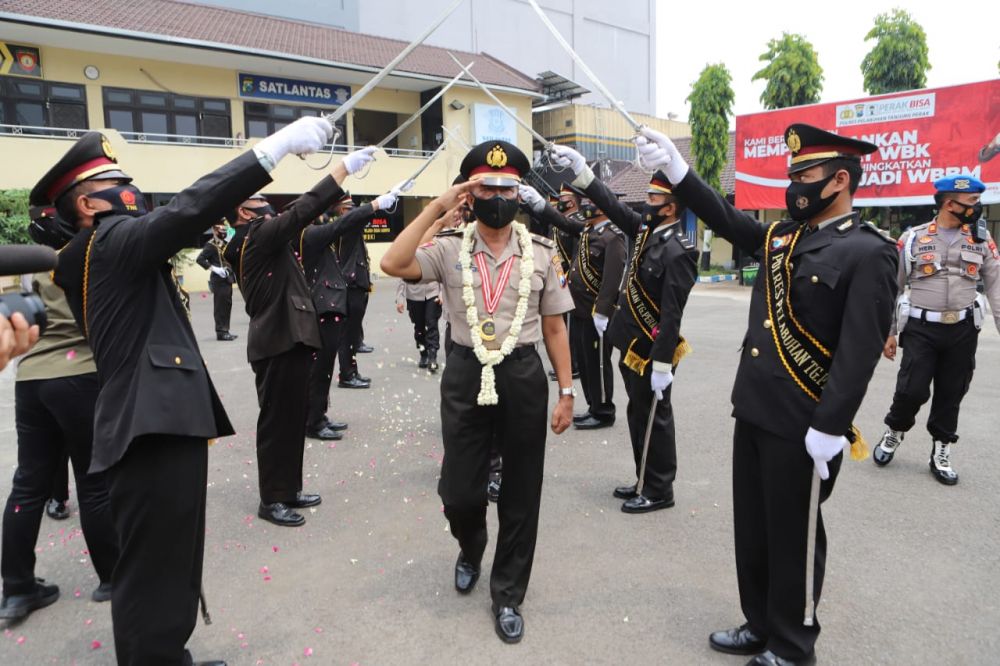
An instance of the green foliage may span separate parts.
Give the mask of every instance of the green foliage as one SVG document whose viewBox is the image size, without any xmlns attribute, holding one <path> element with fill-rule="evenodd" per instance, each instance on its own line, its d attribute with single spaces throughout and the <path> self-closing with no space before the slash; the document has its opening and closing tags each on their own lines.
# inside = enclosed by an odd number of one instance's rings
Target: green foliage
<svg viewBox="0 0 1000 666">
<path fill-rule="evenodd" d="M 819 64 L 817 55 L 812 45 L 801 35 L 784 32 L 780 39 L 771 39 L 767 46 L 768 50 L 760 56 L 758 60 L 768 63 L 752 76 L 752 81 L 766 80 L 767 84 L 759 99 L 765 108 L 770 110 L 818 102 L 822 88 L 823 71 Z"/>
<path fill-rule="evenodd" d="M 865 91 L 873 95 L 924 88 L 926 84 L 926 74 L 931 67 L 928 57 L 928 50 L 925 30 L 906 12 L 898 8 L 889 13 L 879 14 L 875 19 L 875 25 L 865 37 L 865 41 L 877 39 L 875 46 L 865 56 L 861 65 Z"/>
<path fill-rule="evenodd" d="M 27 229 L 30 221 L 29 214 L 29 191 L 25 189 L 19 190 L 0 190 L 0 244 L 27 244 L 32 242 L 27 233 Z"/>
<path fill-rule="evenodd" d="M 695 168 L 708 184 L 725 195 L 722 189 L 719 176 L 727 160 L 729 137 L 729 119 L 732 114 L 734 99 L 734 93 L 731 87 L 731 75 L 723 63 L 705 66 L 694 85 L 687 99 L 691 104 L 690 122 L 692 135 L 692 152 L 695 158 Z"/>
</svg>

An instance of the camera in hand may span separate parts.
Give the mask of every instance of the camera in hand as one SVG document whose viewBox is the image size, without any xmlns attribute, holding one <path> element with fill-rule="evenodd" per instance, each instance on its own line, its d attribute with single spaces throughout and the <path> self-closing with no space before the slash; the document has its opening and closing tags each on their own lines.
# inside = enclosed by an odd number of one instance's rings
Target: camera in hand
<svg viewBox="0 0 1000 666">
<path fill-rule="evenodd" d="M 26 246 L 15 245 L 0 247 L 0 276 L 19 275 L 50 271 L 56 267 L 57 255 L 51 248 L 40 246 Z M 8 319 L 16 312 L 22 313 L 29 325 L 38 325 L 43 334 L 47 324 L 47 318 L 44 303 L 37 295 L 30 293 L 0 295 L 0 315 Z"/>
</svg>

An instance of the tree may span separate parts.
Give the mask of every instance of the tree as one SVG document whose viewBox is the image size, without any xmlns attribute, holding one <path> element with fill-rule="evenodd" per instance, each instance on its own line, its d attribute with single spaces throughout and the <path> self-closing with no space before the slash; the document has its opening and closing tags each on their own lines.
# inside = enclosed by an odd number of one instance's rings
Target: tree
<svg viewBox="0 0 1000 666">
<path fill-rule="evenodd" d="M 28 190 L 0 190 L 0 245 L 11 244 L 26 244 L 32 242 L 27 232 L 29 221 Z"/>
<path fill-rule="evenodd" d="M 725 196 L 727 193 L 722 190 L 719 176 L 727 160 L 729 137 L 729 119 L 732 114 L 734 99 L 734 93 L 731 87 L 731 75 L 723 63 L 705 66 L 687 99 L 691 104 L 690 120 L 692 137 L 691 147 L 695 162 L 695 168 L 707 183 Z"/>
<path fill-rule="evenodd" d="M 769 110 L 818 102 L 822 88 L 823 71 L 819 64 L 817 55 L 812 45 L 801 35 L 784 32 L 780 39 L 771 39 L 767 46 L 768 50 L 758 60 L 768 63 L 752 76 L 752 81 L 766 80 L 767 84 L 760 97 L 761 103 Z"/>
<path fill-rule="evenodd" d="M 926 34 L 922 27 L 912 19 L 908 13 L 898 8 L 890 12 L 877 15 L 874 26 L 865 37 L 865 41 L 876 39 L 876 44 L 865 56 L 861 65 L 864 81 L 864 88 L 867 93 L 874 95 L 926 87 L 926 75 L 931 66 L 929 62 Z"/>
</svg>

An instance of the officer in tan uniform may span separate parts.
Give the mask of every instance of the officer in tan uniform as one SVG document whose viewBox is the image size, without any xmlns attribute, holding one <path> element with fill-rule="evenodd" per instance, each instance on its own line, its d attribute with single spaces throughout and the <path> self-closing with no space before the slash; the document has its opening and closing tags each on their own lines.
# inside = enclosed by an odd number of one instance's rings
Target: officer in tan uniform
<svg viewBox="0 0 1000 666">
<path fill-rule="evenodd" d="M 884 421 L 887 428 L 873 454 L 873 461 L 880 466 L 888 465 L 909 429 L 913 427 L 918 410 L 930 397 L 933 382 L 933 396 L 927 427 L 933 441 L 929 465 L 933 477 L 945 485 L 955 485 L 959 479 L 950 462 L 950 446 L 959 439 L 957 431 L 960 404 L 970 385 L 974 369 L 978 337 L 985 311 L 983 297 L 977 294 L 977 280 L 982 278 L 996 325 L 1000 331 L 1000 258 L 996 244 L 980 220 L 982 213 L 981 193 L 986 189 L 984 183 L 969 175 L 948 176 L 935 182 L 938 216 L 931 222 L 911 228 L 900 237 L 898 244 L 900 255 L 898 278 L 900 293 L 895 320 L 884 350 L 886 358 L 895 360 L 897 344 L 904 349 L 893 402 Z M 902 293 L 908 283 L 910 293 Z"/>
<path fill-rule="evenodd" d="M 487 482 L 491 444 L 495 432 L 504 464 L 504 481 L 498 504 L 499 532 L 490 581 L 496 632 L 507 643 L 521 641 L 524 623 L 518 609 L 524 598 L 532 566 L 543 475 L 548 384 L 536 346 L 543 339 L 561 390 L 551 418 L 551 429 L 558 435 L 571 424 L 573 397 L 568 340 L 562 315 L 573 308 L 555 245 L 550 240 L 530 234 L 525 226 L 513 221 L 519 206 L 517 186 L 531 165 L 518 147 L 503 141 L 491 141 L 475 146 L 461 163 L 461 174 L 469 179 L 436 199 L 393 242 L 380 264 L 385 273 L 412 281 L 439 281 L 454 340 L 441 381 L 441 416 L 444 452 L 439 488 L 449 525 L 461 548 L 455 570 L 455 587 L 461 593 L 469 593 L 477 581 L 486 544 Z M 469 192 L 477 222 L 463 229 L 444 232 L 418 248 L 418 242 L 437 217 L 454 207 Z"/>
<path fill-rule="evenodd" d="M 414 327 L 414 337 L 420 356 L 418 367 L 428 369 L 432 374 L 437 372 L 438 366 L 437 354 L 440 347 L 440 332 L 438 323 L 442 313 L 440 293 L 440 285 L 436 282 L 413 284 L 401 280 L 397 285 L 396 300 L 397 312 L 402 313 L 405 306 Z"/>
</svg>

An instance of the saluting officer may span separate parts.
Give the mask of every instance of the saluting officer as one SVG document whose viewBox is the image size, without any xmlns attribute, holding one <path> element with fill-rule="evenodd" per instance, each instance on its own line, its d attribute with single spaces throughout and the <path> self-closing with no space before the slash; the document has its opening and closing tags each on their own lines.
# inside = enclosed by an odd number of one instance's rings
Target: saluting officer
<svg viewBox="0 0 1000 666">
<path fill-rule="evenodd" d="M 751 297 L 749 322 L 732 396 L 734 417 L 733 494 L 736 561 L 741 604 L 746 624 L 710 635 L 710 647 L 726 653 L 756 655 L 749 665 L 813 663 L 820 623 L 803 624 L 810 495 L 814 473 L 821 477 L 820 502 L 831 494 L 849 436 L 857 437 L 852 425 L 889 331 L 896 292 L 896 253 L 890 239 L 852 212 L 853 195 L 862 176 L 861 157 L 878 149 L 875 145 L 795 123 L 784 131 L 790 157 L 786 203 L 791 219 L 765 226 L 736 209 L 690 170 L 671 140 L 662 134 L 645 128 L 637 141 L 644 166 L 663 169 L 675 193 L 718 234 L 746 252 L 760 256 L 763 279 L 756 280 Z M 826 558 L 826 540 L 821 511 L 816 520 L 814 604 L 819 601 Z"/>
<path fill-rule="evenodd" d="M 461 594 L 470 592 L 478 579 L 486 543 L 487 480 L 491 445 L 496 434 L 503 461 L 504 486 L 498 501 L 499 533 L 490 582 L 496 633 L 505 642 L 521 641 L 524 623 L 519 611 L 528 585 L 537 533 L 545 444 L 547 380 L 535 346 L 543 339 L 561 388 L 551 421 L 552 431 L 562 433 L 571 423 L 573 393 L 567 336 L 562 315 L 572 307 L 556 248 L 550 240 L 531 235 L 523 224 L 513 222 L 518 210 L 518 185 L 531 164 L 516 146 L 502 140 L 477 144 L 462 161 L 460 172 L 469 182 L 453 187 L 435 200 L 395 239 L 380 264 L 385 273 L 413 281 L 440 282 L 454 342 L 441 381 L 441 417 L 445 450 L 439 486 L 446 516 L 461 548 L 455 569 L 455 587 Z M 444 232 L 418 248 L 421 237 L 437 218 L 457 205 L 465 193 L 471 193 L 477 222 L 459 230 Z"/>
<path fill-rule="evenodd" d="M 220 223 L 213 226 L 213 235 L 196 258 L 196 263 L 203 268 L 210 271 L 209 282 L 209 288 L 213 295 L 213 311 L 217 341 L 234 341 L 238 336 L 230 332 L 230 321 L 232 305 L 232 286 L 236 281 L 234 272 L 224 257 L 226 229 L 226 224 Z"/>
<path fill-rule="evenodd" d="M 934 183 L 938 214 L 931 222 L 914 227 L 903 233 L 898 242 L 900 256 L 898 282 L 901 293 L 893 328 L 883 351 L 887 359 L 895 360 L 898 334 L 899 344 L 904 350 L 892 404 L 884 421 L 887 428 L 873 454 L 873 461 L 881 467 L 891 461 L 904 436 L 914 425 L 917 412 L 930 396 L 933 382 L 933 398 L 927 424 L 932 440 L 929 468 L 935 479 L 946 485 L 956 485 L 959 477 L 950 464 L 950 446 L 959 440 L 957 432 L 960 404 L 970 385 L 973 375 L 978 338 L 985 310 L 982 296 L 977 294 L 977 281 L 982 278 L 998 331 L 1000 327 L 1000 258 L 996 243 L 980 221 L 982 214 L 981 196 L 986 184 L 969 174 L 942 178 Z M 907 295 L 902 293 L 908 283 L 911 289 Z"/>
<path fill-rule="evenodd" d="M 644 513 L 674 506 L 673 484 L 677 467 L 675 428 L 671 400 L 673 373 L 688 347 L 680 333 L 683 310 L 697 277 L 697 248 L 681 230 L 678 223 L 684 210 L 682 200 L 673 190 L 665 174 L 657 172 L 652 176 L 647 191 L 647 201 L 641 214 L 620 202 L 601 180 L 596 179 L 580 154 L 567 147 L 559 146 L 555 157 L 576 173 L 575 185 L 607 212 L 609 216 L 632 240 L 629 266 L 610 331 L 611 340 L 621 353 L 620 369 L 629 397 L 627 412 L 637 483 L 614 488 L 613 496 L 625 500 L 620 509 L 626 513 Z M 650 417 L 653 425 L 647 443 L 646 434 Z M 646 454 L 645 470 L 641 467 L 644 450 Z M 638 481 L 641 474 L 641 493 Z"/>
<path fill-rule="evenodd" d="M 194 627 L 201 585 L 204 546 L 208 440 L 234 432 L 208 374 L 168 262 L 185 244 L 270 180 L 269 172 L 286 154 L 315 152 L 329 140 L 333 127 L 321 118 L 303 118 L 269 137 L 175 196 L 169 204 L 147 213 L 144 196 L 121 170 L 108 139 L 98 132 L 87 132 L 37 184 L 30 194 L 31 205 L 56 205 L 59 216 L 71 225 L 73 236 L 61 253 L 53 282 L 63 289 L 74 318 L 92 348 L 101 386 L 95 409 L 94 441 L 90 472 L 108 471 L 109 502 L 121 549 L 112 577 L 112 615 L 118 664 L 191 664 L 191 657 L 184 647 Z"/>
</svg>

